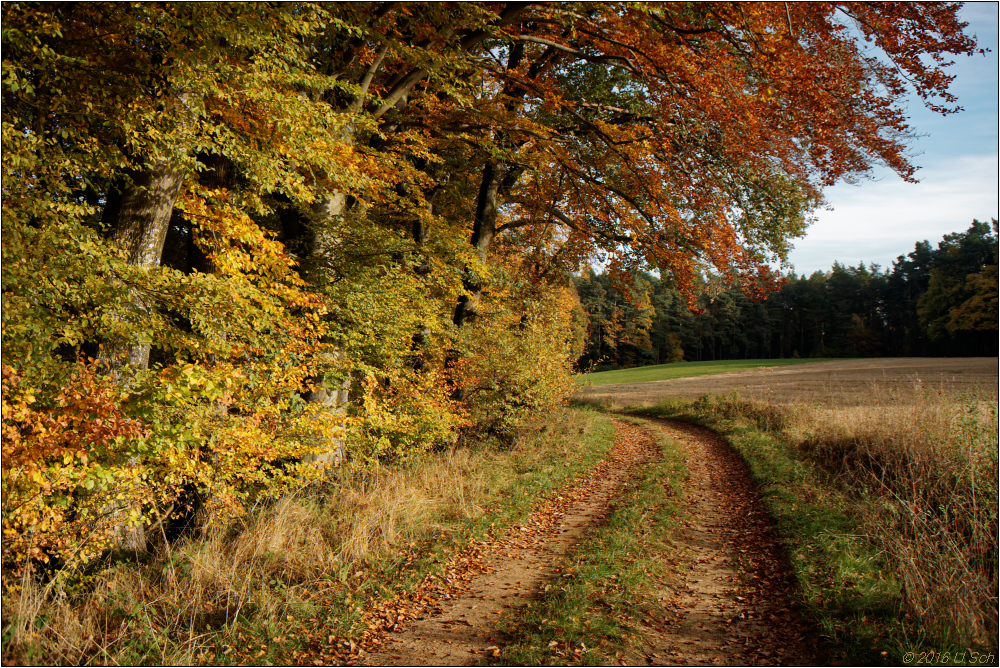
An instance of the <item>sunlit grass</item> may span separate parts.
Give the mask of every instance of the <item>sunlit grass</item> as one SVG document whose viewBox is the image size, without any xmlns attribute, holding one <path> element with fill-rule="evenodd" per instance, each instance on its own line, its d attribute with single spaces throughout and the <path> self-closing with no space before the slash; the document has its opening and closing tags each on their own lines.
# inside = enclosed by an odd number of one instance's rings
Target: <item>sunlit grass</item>
<svg viewBox="0 0 1000 668">
<path fill-rule="evenodd" d="M 796 359 L 766 359 L 683 362 L 592 373 L 581 376 L 582 383 L 596 386 L 647 382 L 747 370 L 763 367 L 771 367 L 828 361 L 832 360 L 823 358 Z"/>
<path fill-rule="evenodd" d="M 396 467 L 346 469 L 338 480 L 303 489 L 272 504 L 260 507 L 229 527 L 215 527 L 147 554 L 110 562 L 83 581 L 55 590 L 36 580 L 3 581 L 3 660 L 15 664 L 182 664 L 293 664 L 295 650 L 308 648 L 313 637 L 356 635 L 368 599 L 394 595 L 437 569 L 468 542 L 521 521 L 535 504 L 600 461 L 614 444 L 614 428 L 608 419 L 590 410 L 565 409 L 543 417 L 521 430 L 511 446 L 488 444 L 422 455 Z"/>
</svg>

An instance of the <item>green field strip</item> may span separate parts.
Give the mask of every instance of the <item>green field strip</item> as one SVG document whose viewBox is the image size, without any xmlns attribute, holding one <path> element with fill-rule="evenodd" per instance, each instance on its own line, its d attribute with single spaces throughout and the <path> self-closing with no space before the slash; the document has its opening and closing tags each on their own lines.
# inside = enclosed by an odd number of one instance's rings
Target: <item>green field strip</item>
<svg viewBox="0 0 1000 668">
<path fill-rule="evenodd" d="M 771 367 L 828 361 L 833 361 L 829 358 L 812 358 L 802 359 L 779 359 L 727 360 L 719 361 L 683 362 L 585 374 L 580 377 L 583 384 L 596 386 L 647 382 L 747 370 L 764 367 Z"/>
</svg>

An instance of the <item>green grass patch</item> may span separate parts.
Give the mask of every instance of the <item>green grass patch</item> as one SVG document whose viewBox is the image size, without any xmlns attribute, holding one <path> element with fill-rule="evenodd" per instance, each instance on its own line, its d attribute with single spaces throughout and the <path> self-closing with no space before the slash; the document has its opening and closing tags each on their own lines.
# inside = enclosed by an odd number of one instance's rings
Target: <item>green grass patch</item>
<svg viewBox="0 0 1000 668">
<path fill-rule="evenodd" d="M 502 647 L 499 662 L 505 665 L 566 665 L 571 664 L 608 665 L 619 661 L 629 639 L 639 632 L 638 621 L 645 611 L 656 607 L 658 595 L 657 580 L 664 575 L 664 567 L 655 555 L 670 550 L 670 535 L 684 509 L 682 486 L 686 471 L 680 448 L 654 430 L 662 455 L 662 460 L 650 462 L 637 473 L 614 502 L 608 522 L 587 534 L 575 552 L 568 556 L 540 599 L 529 603 L 529 607 L 506 614 L 497 627 L 510 638 Z"/>
<path fill-rule="evenodd" d="M 689 421 L 722 433 L 748 464 L 787 551 L 800 588 L 799 603 L 804 612 L 817 621 L 823 639 L 834 659 L 857 665 L 915 665 L 920 657 L 970 657 L 969 653 L 922 632 L 917 622 L 903 612 L 901 587 L 886 556 L 861 530 L 857 512 L 860 499 L 839 488 L 830 473 L 804 455 L 780 430 L 789 421 L 782 408 L 745 402 L 732 395 L 703 398 L 693 402 L 670 401 L 651 408 L 636 409 L 636 413 Z"/>
<path fill-rule="evenodd" d="M 613 384 L 624 384 L 666 380 L 704 375 L 747 370 L 757 368 L 819 362 L 833 360 L 822 358 L 808 358 L 806 359 L 771 359 L 683 362 L 601 372 L 586 374 L 581 377 L 583 382 L 598 386 Z"/>
</svg>

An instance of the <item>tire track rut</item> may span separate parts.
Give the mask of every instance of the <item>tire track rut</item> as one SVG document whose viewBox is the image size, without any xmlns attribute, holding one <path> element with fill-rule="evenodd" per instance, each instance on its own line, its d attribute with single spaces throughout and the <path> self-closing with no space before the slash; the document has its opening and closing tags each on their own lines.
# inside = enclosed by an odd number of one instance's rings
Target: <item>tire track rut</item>
<svg viewBox="0 0 1000 668">
<path fill-rule="evenodd" d="M 491 544 L 478 543 L 475 568 L 463 568 L 463 574 L 454 580 L 432 607 L 421 610 L 379 637 L 370 637 L 368 644 L 373 650 L 364 658 L 367 665 L 471 665 L 499 655 L 499 636 L 494 634 L 494 623 L 505 610 L 529 605 L 555 576 L 556 569 L 585 532 L 607 518 L 611 500 L 643 462 L 657 456 L 657 451 L 642 428 L 615 418 L 617 442 L 605 460 L 530 516 L 526 523 L 512 528 L 505 537 Z"/>
<path fill-rule="evenodd" d="M 664 603 L 662 624 L 646 620 L 647 631 L 640 646 L 628 661 L 656 665 L 815 665 L 827 663 L 827 657 L 817 646 L 818 631 L 801 617 L 795 606 L 796 585 L 788 561 L 774 535 L 764 503 L 752 480 L 747 465 L 722 437 L 710 430 L 678 421 L 648 419 L 652 425 L 683 446 L 689 477 L 685 484 L 689 515 L 676 537 L 674 555 L 661 555 L 675 575 L 661 592 Z"/>
<path fill-rule="evenodd" d="M 418 601 L 405 594 L 368 615 L 369 630 L 361 640 L 365 665 L 475 665 L 499 657 L 502 638 L 494 626 L 503 612 L 532 605 L 556 577 L 562 563 L 585 533 L 606 519 L 611 501 L 645 462 L 659 455 L 648 431 L 659 430 L 682 445 L 688 470 L 684 493 L 688 512 L 668 553 L 655 555 L 668 566 L 669 575 L 662 581 L 656 613 L 636 611 L 641 632 L 620 659 L 626 665 L 813 665 L 827 663 L 827 655 L 816 647 L 817 632 L 796 611 L 794 578 L 745 463 L 718 434 L 683 422 L 648 419 L 645 427 L 614 418 L 618 441 L 606 459 L 529 516 L 528 520 L 494 541 L 476 541 L 444 567 L 443 576 L 430 576 L 421 588 L 435 593 Z"/>
</svg>

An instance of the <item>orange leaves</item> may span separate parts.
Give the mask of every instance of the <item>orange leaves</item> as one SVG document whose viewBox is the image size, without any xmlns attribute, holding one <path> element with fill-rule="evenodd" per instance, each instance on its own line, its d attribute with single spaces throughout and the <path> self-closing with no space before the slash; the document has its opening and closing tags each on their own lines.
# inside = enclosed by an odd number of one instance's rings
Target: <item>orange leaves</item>
<svg viewBox="0 0 1000 668">
<path fill-rule="evenodd" d="M 745 270 L 765 266 L 765 256 L 785 257 L 788 239 L 801 232 L 807 211 L 816 204 L 821 187 L 882 161 L 909 179 L 913 169 L 904 156 L 907 128 L 896 99 L 905 90 L 900 73 L 868 58 L 842 20 L 850 17 L 929 93 L 945 94 L 946 78 L 938 67 L 924 67 L 915 56 L 924 52 L 939 64 L 942 48 L 969 54 L 973 41 L 961 33 L 954 6 L 860 5 L 758 3 L 753 5 L 664 3 L 642 6 L 605 5 L 584 17 L 567 12 L 511 36 L 526 47 L 521 65 L 495 76 L 528 89 L 522 109 L 534 123 L 551 129 L 526 131 L 527 123 L 504 124 L 503 136 L 524 138 L 518 159 L 537 169 L 513 190 L 511 224 L 562 225 L 589 239 L 591 246 L 632 258 L 658 259 L 660 269 L 689 273 L 693 262 L 705 262 L 723 270 L 733 263 Z M 543 63 L 557 52 L 565 70 L 555 79 Z M 738 229 L 716 221 L 739 217 Z"/>
<path fill-rule="evenodd" d="M 61 459 L 66 466 L 77 458 L 85 466 L 91 453 L 107 450 L 117 439 L 138 439 L 146 434 L 140 422 L 125 416 L 122 412 L 117 391 L 97 374 L 96 363 L 77 363 L 61 389 L 47 404 L 39 406 L 33 390 L 23 386 L 24 380 L 11 366 L 3 365 L 3 469 L 42 466 L 49 458 Z"/>
<path fill-rule="evenodd" d="M 5 564 L 24 567 L 24 557 L 48 562 L 54 556 L 61 561 L 75 557 L 85 561 L 99 552 L 109 534 L 95 524 L 98 505 L 107 502 L 92 494 L 109 485 L 108 467 L 128 441 L 140 442 L 148 436 L 146 425 L 123 414 L 118 394 L 105 378 L 98 376 L 95 362 L 81 362 L 74 366 L 56 395 L 42 400 L 12 366 L 3 365 L 3 462 L 2 477 L 4 497 L 3 530 L 4 543 L 3 558 Z M 76 504 L 69 504 L 67 495 L 78 494 L 82 499 Z"/>
</svg>

